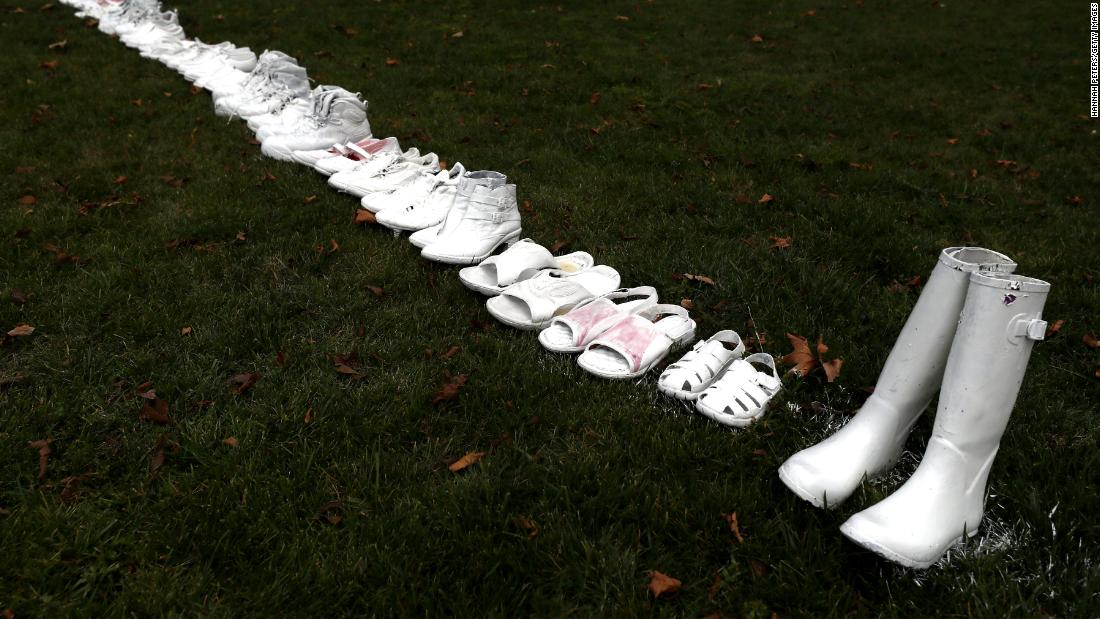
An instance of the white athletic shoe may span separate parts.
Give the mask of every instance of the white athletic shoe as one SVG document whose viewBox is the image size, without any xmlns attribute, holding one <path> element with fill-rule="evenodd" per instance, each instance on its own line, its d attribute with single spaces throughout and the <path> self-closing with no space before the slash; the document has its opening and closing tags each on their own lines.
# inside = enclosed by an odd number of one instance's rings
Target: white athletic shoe
<svg viewBox="0 0 1100 619">
<path fill-rule="evenodd" d="M 295 150 L 308 150 L 322 148 L 335 144 L 363 140 L 371 137 L 371 131 L 367 114 L 367 104 L 356 96 L 348 96 L 340 91 L 327 91 L 321 95 L 315 111 L 300 120 L 293 131 L 272 136 L 261 143 L 261 151 L 266 156 L 286 161 L 293 161 L 292 154 Z"/>
<path fill-rule="evenodd" d="M 405 153 L 379 165 L 372 161 L 350 171 L 332 175 L 329 179 L 329 184 L 345 192 L 361 197 L 371 193 L 393 191 L 425 172 L 434 173 L 439 172 L 439 160 L 435 153 L 420 155 L 418 150 L 414 148 Z"/>
<path fill-rule="evenodd" d="M 436 176 L 436 182 L 430 193 L 418 200 L 391 208 L 385 208 L 378 212 L 377 219 L 378 223 L 395 230 L 406 231 L 417 231 L 433 226 L 442 222 L 453 204 L 460 184 L 467 173 L 461 163 L 457 163 L 448 171 L 441 171 Z M 364 202 L 373 195 L 369 195 L 363 198 Z"/>
</svg>

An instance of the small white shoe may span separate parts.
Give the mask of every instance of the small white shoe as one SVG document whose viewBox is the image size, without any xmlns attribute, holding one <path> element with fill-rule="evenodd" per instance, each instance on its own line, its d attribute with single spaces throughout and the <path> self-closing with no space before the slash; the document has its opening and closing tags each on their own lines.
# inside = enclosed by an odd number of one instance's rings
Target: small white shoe
<svg viewBox="0 0 1100 619">
<path fill-rule="evenodd" d="M 659 377 L 657 387 L 660 392 L 671 397 L 683 400 L 694 401 L 721 376 L 734 361 L 741 358 L 745 351 L 745 347 L 739 335 L 730 329 L 718 332 L 706 340 L 701 340 L 678 361 L 668 366 Z"/>
<path fill-rule="evenodd" d="M 700 413 L 722 424 L 734 427 L 746 427 L 764 415 L 768 403 L 782 388 L 773 356 L 763 353 L 757 353 L 741 359 L 734 360 L 726 371 L 696 398 L 696 408 Z M 757 370 L 752 363 L 764 365 L 768 372 Z"/>
</svg>

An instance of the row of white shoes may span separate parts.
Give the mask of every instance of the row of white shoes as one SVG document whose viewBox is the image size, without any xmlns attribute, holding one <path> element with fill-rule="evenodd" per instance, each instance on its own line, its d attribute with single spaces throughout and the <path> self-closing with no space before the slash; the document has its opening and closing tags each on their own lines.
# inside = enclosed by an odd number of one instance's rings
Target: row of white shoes
<svg viewBox="0 0 1100 619">
<path fill-rule="evenodd" d="M 486 170 L 468 171 L 460 162 L 444 170 L 436 153 L 421 154 L 415 147 L 403 151 L 396 138 L 374 139 L 367 116 L 367 105 L 357 94 L 332 84 L 312 87 L 306 70 L 293 57 L 272 49 L 259 54 L 228 42 L 209 44 L 186 38 L 175 12 L 162 10 L 158 0 L 64 0 L 85 15 L 99 19 L 98 28 L 177 71 L 194 84 L 211 92 L 216 115 L 245 120 L 267 156 L 308 166 L 327 176 L 331 187 L 354 196 L 383 226 L 410 234 L 409 239 L 425 259 L 469 266 L 459 273 L 464 285 L 488 296 L 487 309 L 497 320 L 519 329 L 540 330 L 539 340 L 548 351 L 580 353 L 577 364 L 592 374 L 611 379 L 638 378 L 657 366 L 671 351 L 692 341 L 697 325 L 680 305 L 659 304 L 653 287 L 621 289 L 619 272 L 606 265 L 596 265 L 591 255 L 583 251 L 555 257 L 544 246 L 523 238 L 515 186 L 500 172 Z M 758 417 L 780 386 L 770 355 L 749 357 L 771 369 L 761 373 L 740 358 L 745 348 L 725 331 L 698 344 L 659 378 L 658 389 L 681 400 L 699 400 L 698 410 L 728 425 L 745 425 Z M 724 377 L 739 376 L 734 396 L 712 397 L 710 389 Z"/>
<path fill-rule="evenodd" d="M 86 15 L 98 18 L 100 29 L 181 73 L 186 79 L 211 92 L 216 115 L 243 119 L 255 134 L 264 155 L 309 166 L 329 176 L 329 185 L 360 198 L 361 206 L 375 214 L 379 223 L 397 231 L 411 232 L 410 240 L 428 260 L 457 264 L 475 264 L 521 236 L 521 219 L 514 186 L 501 173 L 485 170 L 468 172 L 460 162 L 443 171 L 436 153 L 421 154 L 415 147 L 402 152 L 396 138 L 373 139 L 365 102 L 355 93 L 334 85 L 311 86 L 307 72 L 296 59 L 280 51 L 268 50 L 257 56 L 252 50 L 226 42 L 215 44 L 186 39 L 175 12 L 162 12 L 158 0 L 68 0 Z"/>
</svg>

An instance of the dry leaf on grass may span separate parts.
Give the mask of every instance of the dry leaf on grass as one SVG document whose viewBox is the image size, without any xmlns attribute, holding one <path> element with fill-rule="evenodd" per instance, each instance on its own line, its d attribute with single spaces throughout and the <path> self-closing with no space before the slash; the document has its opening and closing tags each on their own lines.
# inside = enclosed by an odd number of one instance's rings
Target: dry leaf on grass
<svg viewBox="0 0 1100 619">
<path fill-rule="evenodd" d="M 676 594 L 681 590 L 682 582 L 659 571 L 654 570 L 649 573 L 650 577 L 648 588 L 654 598 Z"/>
<path fill-rule="evenodd" d="M 440 387 L 433 396 L 432 403 L 437 404 L 455 399 L 458 397 L 460 389 L 465 385 L 468 379 L 467 375 L 463 374 L 458 374 L 451 378 Z"/>
<path fill-rule="evenodd" d="M 538 526 L 530 519 L 524 516 L 516 516 L 514 520 L 515 523 L 526 532 L 528 539 L 533 540 L 538 536 L 539 532 Z"/>
<path fill-rule="evenodd" d="M 376 218 L 374 213 L 362 208 L 356 210 L 353 221 L 355 225 L 359 225 L 372 224 L 376 223 Z"/>
<path fill-rule="evenodd" d="M 807 339 L 797 334 L 787 333 L 787 337 L 792 347 L 792 352 L 784 356 L 780 361 L 783 365 L 792 366 L 789 372 L 804 377 L 820 366 L 825 374 L 827 382 L 834 382 L 839 375 L 843 364 L 843 359 L 824 360 L 824 354 L 828 352 L 829 348 L 820 336 L 816 346 L 816 354 L 811 349 Z"/>
<path fill-rule="evenodd" d="M 168 415 L 169 406 L 167 401 L 160 399 L 155 396 L 155 392 L 149 392 L 153 394 L 151 399 L 142 395 L 143 406 L 139 413 L 139 419 L 161 425 L 167 425 L 173 423 L 172 419 Z"/>
<path fill-rule="evenodd" d="M 784 250 L 790 248 L 793 238 L 791 237 L 783 237 L 773 236 L 768 238 L 772 241 L 771 249 Z"/>
<path fill-rule="evenodd" d="M 37 478 L 41 480 L 45 477 L 47 468 L 48 460 L 51 453 L 50 445 L 54 439 L 43 439 L 29 442 L 28 443 L 28 448 L 38 450 L 39 460 L 39 468 Z"/>
<path fill-rule="evenodd" d="M 225 439 L 223 439 L 222 443 L 230 447 L 234 448 L 238 447 L 239 442 L 236 438 L 231 436 Z"/>
<path fill-rule="evenodd" d="M 33 195 L 27 195 L 21 196 L 18 200 L 18 204 L 25 206 L 31 206 L 37 203 L 37 198 Z"/>
<path fill-rule="evenodd" d="M 769 203 L 774 201 L 776 199 L 770 194 L 764 193 L 757 202 L 763 204 Z"/>
<path fill-rule="evenodd" d="M 1085 345 L 1091 348 L 1100 348 L 1100 339 L 1092 332 L 1088 332 L 1083 336 L 1082 340 Z"/>
<path fill-rule="evenodd" d="M 236 387 L 235 391 L 239 396 L 250 389 L 262 378 L 262 374 L 256 373 L 240 373 L 231 377 L 228 382 Z"/>
<path fill-rule="evenodd" d="M 33 326 L 25 324 L 20 324 L 7 332 L 7 335 L 11 337 L 23 337 L 28 336 L 34 333 L 35 329 Z"/>
<path fill-rule="evenodd" d="M 731 512 L 727 514 L 723 514 L 723 518 L 727 521 L 729 528 L 735 539 L 740 543 L 744 543 L 744 539 L 739 527 L 738 518 L 736 512 Z"/>
<path fill-rule="evenodd" d="M 480 460 L 487 455 L 487 452 L 469 452 L 448 466 L 449 470 L 456 473 L 464 470 Z"/>
</svg>

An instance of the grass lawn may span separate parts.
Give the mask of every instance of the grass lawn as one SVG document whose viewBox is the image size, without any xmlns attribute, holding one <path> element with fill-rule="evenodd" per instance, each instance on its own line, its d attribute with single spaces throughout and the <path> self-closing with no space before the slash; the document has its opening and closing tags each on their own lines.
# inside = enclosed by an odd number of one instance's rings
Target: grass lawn
<svg viewBox="0 0 1100 619">
<path fill-rule="evenodd" d="M 588 251 L 620 271 L 625 285 L 653 284 L 671 303 L 690 298 L 702 337 L 724 327 L 761 337 L 766 352 L 789 353 L 786 331 L 824 340 L 845 365 L 837 382 L 790 376 L 766 418 L 746 431 L 727 430 L 656 394 L 653 379 L 617 384 L 590 377 L 568 357 L 547 354 L 533 336 L 497 325 L 450 268 L 424 262 L 404 238 L 351 222 L 356 201 L 331 191 L 315 171 L 262 158 L 245 126 L 214 117 L 210 100 L 174 72 L 90 28 L 61 5 L 7 0 L 0 14 L 1 68 L 8 81 L 0 99 L 0 328 L 34 325 L 33 335 L 4 339 L 0 360 L 0 616 L 243 615 L 593 616 L 810 615 L 1095 616 L 1100 613 L 1098 352 L 1082 340 L 1100 327 L 1097 215 L 1100 192 L 1097 122 L 1088 118 L 1088 4 L 1038 2 L 482 2 L 190 1 L 180 19 L 191 37 L 283 50 L 299 58 L 316 80 L 364 92 L 375 132 L 475 169 L 500 169 L 518 184 L 526 237 Z M 995 248 L 1017 259 L 1021 273 L 1053 283 L 1045 317 L 1065 323 L 1037 348 L 994 469 L 983 533 L 930 571 L 903 571 L 844 540 L 837 526 L 894 489 L 919 460 L 933 415 L 921 420 L 897 474 L 868 484 L 836 512 L 817 511 L 786 490 L 775 473 L 783 459 L 835 430 L 864 400 L 941 247 L 963 243 Z M 139 393 L 151 389 L 168 403 L 171 425 L 143 421 Z M 654 600 L 646 589 L 652 569 L 682 580 L 680 594 Z M 432 403 L 440 386 L 463 375 L 469 379 L 456 399 Z M 482 461 L 456 475 L 447 466 L 467 452 L 487 452 Z M 241 395 L 226 381 L 244 372 L 263 376 Z M 333 357 L 351 355 L 358 377 L 337 373 Z M 51 440 L 43 477 L 36 441 Z M 684 273 L 713 277 L 714 286 L 676 276 Z M 723 514 L 737 513 L 739 540 Z"/>
</svg>

